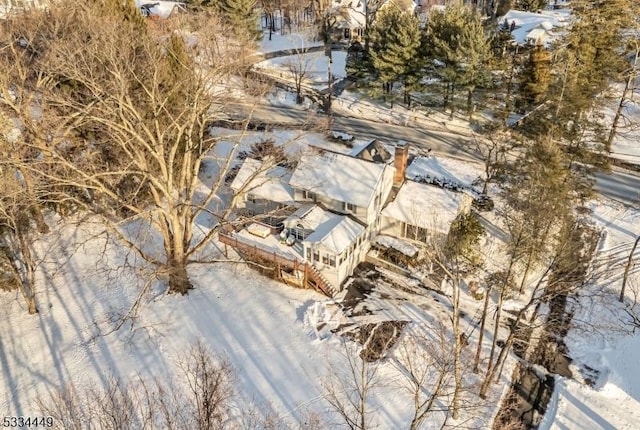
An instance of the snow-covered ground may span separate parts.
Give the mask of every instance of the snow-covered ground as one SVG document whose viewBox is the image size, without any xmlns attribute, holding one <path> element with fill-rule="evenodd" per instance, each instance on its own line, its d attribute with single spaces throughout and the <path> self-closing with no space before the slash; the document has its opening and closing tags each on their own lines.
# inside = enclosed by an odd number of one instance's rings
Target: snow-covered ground
<svg viewBox="0 0 640 430">
<path fill-rule="evenodd" d="M 142 287 L 144 267 L 122 248 L 107 240 L 98 225 L 58 220 L 52 231 L 35 244 L 37 255 L 44 260 L 39 267 L 37 296 L 41 312 L 35 316 L 27 316 L 18 293 L 1 292 L 0 311 L 0 409 L 4 414 L 30 416 L 38 413 L 34 401 L 36 396 L 71 386 L 78 390 L 105 386 L 112 375 L 126 381 L 139 376 L 147 379 L 160 376 L 166 379 L 180 372 L 178 364 L 190 346 L 197 341 L 229 359 L 237 373 L 237 387 L 244 397 L 259 407 L 267 405 L 281 417 L 302 418 L 303 412 L 314 411 L 329 422 L 336 418 L 328 410 L 322 381 L 345 370 L 343 338 L 323 327 L 336 326 L 352 319 L 333 315 L 336 309 L 333 301 L 313 291 L 292 288 L 263 277 L 245 266 L 231 263 L 201 265 L 189 271 L 195 289 L 186 296 L 166 296 L 157 283 L 144 296 L 133 326 L 127 323 L 118 331 L 112 332 L 119 318 L 128 311 Z M 399 367 L 395 359 L 380 363 L 379 374 L 384 383 L 372 390 L 372 415 L 381 428 L 404 428 L 411 415 L 410 398 L 402 387 Z M 433 326 L 432 313 L 405 300 L 387 306 L 385 317 L 415 322 L 419 327 Z M 469 412 L 462 415 L 477 427 L 484 427 L 486 412 L 474 417 Z M 443 414 L 435 414 L 437 422 Z"/>
<path fill-rule="evenodd" d="M 594 283 L 586 288 L 574 318 L 575 328 L 570 331 L 566 339 L 570 355 L 574 360 L 572 369 L 575 379 L 556 378 L 556 387 L 541 429 L 637 429 L 640 418 L 640 368 L 637 363 L 640 352 L 640 329 L 633 333 L 632 326 L 621 324 L 629 319 L 617 300 L 626 263 L 634 241 L 640 234 L 640 209 L 621 206 L 616 203 L 604 201 L 593 206 L 595 220 L 604 230 L 593 267 Z M 640 291 L 640 247 L 632 261 L 627 288 L 627 303 L 632 303 L 635 295 Z M 590 379 L 591 387 L 585 383 L 585 379 Z M 634 312 L 640 313 L 637 305 Z"/>
<path fill-rule="evenodd" d="M 187 297 L 166 296 L 157 281 L 144 297 L 134 323 L 111 333 L 118 319 L 128 311 L 150 274 L 147 268 L 121 247 L 108 240 L 99 225 L 54 219 L 52 231 L 35 243 L 39 264 L 36 291 L 41 312 L 35 316 L 27 315 L 18 292 L 0 292 L 0 412 L 12 415 L 35 415 L 34 397 L 66 386 L 83 387 L 104 386 L 112 374 L 125 379 L 175 375 L 179 371 L 177 363 L 189 346 L 199 340 L 216 352 L 226 355 L 236 370 L 238 391 L 257 406 L 269 405 L 282 417 L 301 418 L 306 411 L 315 411 L 331 423 L 337 417 L 329 412 L 321 382 L 345 369 L 343 338 L 327 329 L 354 320 L 338 313 L 335 302 L 310 290 L 299 290 L 277 283 L 240 264 L 222 263 L 194 266 L 189 273 L 195 288 Z M 609 269 L 592 288 L 613 291 L 587 303 L 576 314 L 575 320 L 598 322 L 604 332 L 587 336 L 583 329 L 571 331 L 567 341 L 574 361 L 576 380 L 560 379 L 541 429 L 636 428 L 640 413 L 640 374 L 634 360 L 640 350 L 639 336 L 610 328 L 623 314 L 615 301 L 615 292 L 620 287 L 622 266 L 635 238 L 640 232 L 640 210 L 604 201 L 594 206 L 594 218 L 605 230 L 594 266 Z M 385 319 L 413 321 L 416 327 L 434 327 L 438 317 L 446 317 L 446 298 L 410 292 L 416 285 L 406 284 L 402 294 L 386 285 L 369 298 L 365 309 L 376 309 L 370 321 Z M 432 112 L 430 116 L 395 106 L 393 110 L 364 100 L 356 91 L 344 92 L 334 106 L 352 115 L 389 122 L 413 124 L 470 133 L 469 123 Z M 385 382 L 375 389 L 371 403 L 379 429 L 405 428 L 411 413 L 411 398 L 402 385 L 396 358 L 380 363 L 380 373 Z M 485 406 L 464 411 L 459 424 L 473 428 L 487 428 L 503 386 L 508 383 L 512 362 L 508 362 L 500 385 L 495 386 Z M 433 160 L 422 166 L 468 185 L 480 171 L 455 160 L 445 159 L 436 164 Z M 481 305 L 464 290 L 462 304 L 468 316 L 462 327 L 473 346 L 478 336 L 473 324 Z M 485 214 L 488 223 L 497 228 L 482 245 L 493 265 L 501 260 L 499 223 L 492 214 Z M 274 35 L 271 41 L 262 40 L 261 52 L 271 52 L 290 48 L 297 38 Z M 600 372 L 593 389 L 584 384 L 580 377 L 584 364 Z M 636 259 L 629 279 L 628 298 L 640 287 L 640 265 Z M 322 136 L 309 134 L 310 138 L 296 137 L 295 149 L 322 141 Z M 331 67 L 335 76 L 344 76 L 343 52 L 337 54 Z M 326 57 L 318 58 L 317 81 L 326 80 Z M 285 74 L 283 58 L 264 64 Z M 290 140 L 293 132 L 276 132 L 276 140 Z M 433 425 L 438 428 L 443 416 L 435 414 Z M 247 136 L 250 141 L 264 136 L 257 133 Z"/>
</svg>

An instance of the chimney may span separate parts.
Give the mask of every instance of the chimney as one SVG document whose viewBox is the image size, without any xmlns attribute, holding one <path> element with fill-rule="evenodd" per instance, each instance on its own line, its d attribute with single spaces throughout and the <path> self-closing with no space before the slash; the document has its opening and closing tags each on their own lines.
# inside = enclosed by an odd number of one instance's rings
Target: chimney
<svg viewBox="0 0 640 430">
<path fill-rule="evenodd" d="M 395 147 L 394 162 L 395 171 L 393 183 L 393 187 L 399 187 L 404 183 L 405 174 L 407 166 L 409 145 L 406 141 L 399 141 Z"/>
</svg>

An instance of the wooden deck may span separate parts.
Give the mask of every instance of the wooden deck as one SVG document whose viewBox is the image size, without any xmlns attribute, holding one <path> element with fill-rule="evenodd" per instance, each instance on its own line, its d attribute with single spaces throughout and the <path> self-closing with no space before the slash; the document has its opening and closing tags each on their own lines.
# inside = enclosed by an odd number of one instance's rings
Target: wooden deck
<svg viewBox="0 0 640 430">
<path fill-rule="evenodd" d="M 300 261 L 297 259 L 283 256 L 274 251 L 261 248 L 257 243 L 223 232 L 219 232 L 219 238 L 222 243 L 242 252 L 244 258 L 250 260 L 254 258 L 272 263 L 277 271 L 278 279 L 282 279 L 281 271 L 284 269 L 292 270 L 294 273 L 298 271 L 303 272 L 303 278 L 302 285 L 306 288 L 312 288 L 324 294 L 329 297 L 333 297 L 336 293 L 335 289 L 316 268 L 304 261 Z"/>
</svg>

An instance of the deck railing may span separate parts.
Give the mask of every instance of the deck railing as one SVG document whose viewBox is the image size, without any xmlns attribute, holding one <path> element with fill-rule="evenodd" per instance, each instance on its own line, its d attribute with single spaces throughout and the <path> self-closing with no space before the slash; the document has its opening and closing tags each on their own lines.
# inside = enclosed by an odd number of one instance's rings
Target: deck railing
<svg viewBox="0 0 640 430">
<path fill-rule="evenodd" d="M 219 238 L 222 243 L 240 251 L 244 252 L 247 258 L 254 256 L 273 263 L 277 267 L 291 269 L 295 271 L 303 271 L 304 275 L 304 280 L 306 289 L 310 287 L 318 290 L 329 297 L 333 297 L 335 293 L 335 289 L 317 269 L 311 265 L 303 261 L 299 261 L 295 258 L 286 257 L 273 250 L 260 246 L 256 243 L 224 232 L 219 232 Z"/>
</svg>

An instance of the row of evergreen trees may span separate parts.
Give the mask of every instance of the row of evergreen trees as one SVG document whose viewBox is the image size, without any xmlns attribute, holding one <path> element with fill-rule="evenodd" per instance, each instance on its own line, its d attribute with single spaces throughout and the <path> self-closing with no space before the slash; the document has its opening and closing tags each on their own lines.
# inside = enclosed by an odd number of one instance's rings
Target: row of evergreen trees
<svg viewBox="0 0 640 430">
<path fill-rule="evenodd" d="M 405 91 L 405 101 L 409 103 L 408 92 L 425 92 L 425 83 L 436 82 L 440 85 L 444 108 L 453 108 L 451 101 L 462 90 L 466 96 L 466 109 L 471 112 L 478 89 L 489 89 L 504 113 L 517 110 L 523 113 L 547 102 L 555 104 L 559 114 L 581 115 L 592 108 L 593 104 L 611 83 L 622 79 L 621 73 L 625 68 L 624 56 L 629 39 L 637 38 L 637 34 L 624 29 L 638 28 L 638 21 L 634 21 L 633 2 L 629 0 L 596 1 L 578 0 L 573 3 L 574 22 L 564 36 L 550 49 L 542 46 L 518 48 L 508 29 L 500 31 L 497 21 L 488 19 L 460 2 L 453 3 L 444 10 L 432 12 L 426 25 L 422 25 L 417 17 L 390 2 L 380 9 L 367 35 L 365 61 L 347 61 L 347 73 L 355 78 L 372 82 L 388 98 L 395 83 L 401 83 Z"/>
</svg>

